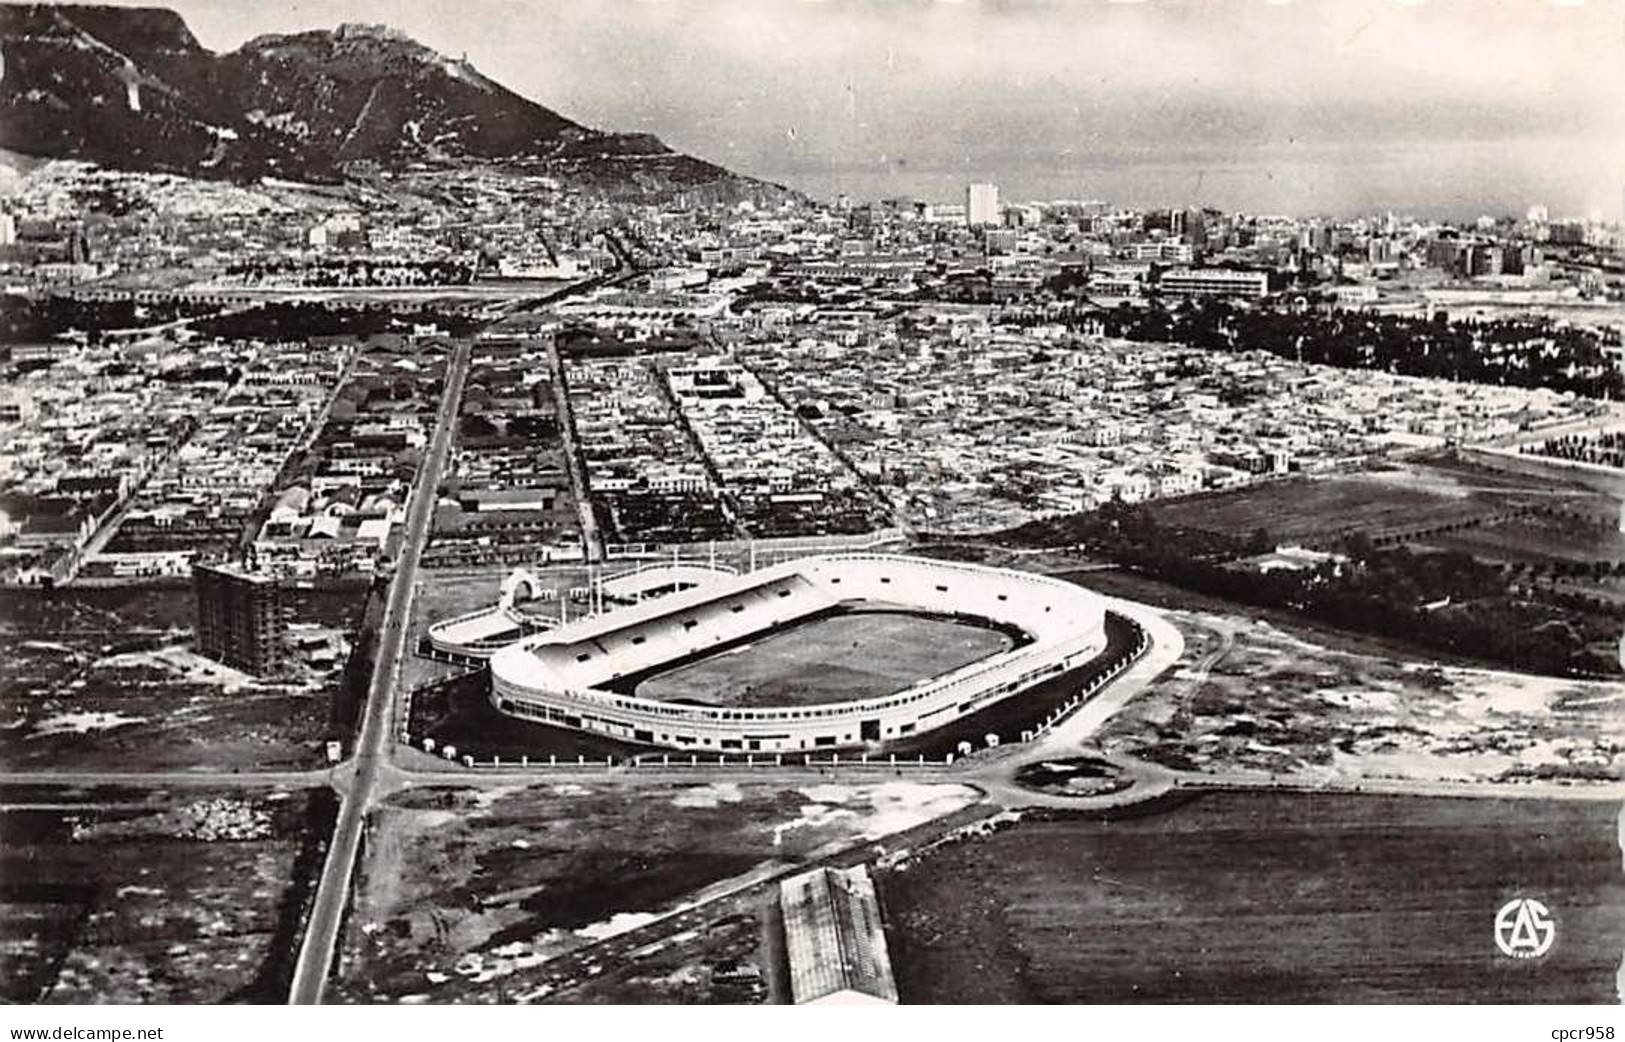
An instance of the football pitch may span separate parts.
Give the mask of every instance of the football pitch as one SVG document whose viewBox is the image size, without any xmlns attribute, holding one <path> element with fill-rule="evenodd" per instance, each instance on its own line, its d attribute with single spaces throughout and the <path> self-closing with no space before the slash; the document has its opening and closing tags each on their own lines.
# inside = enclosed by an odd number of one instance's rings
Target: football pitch
<svg viewBox="0 0 1625 1042">
<path fill-rule="evenodd" d="M 721 706 L 810 705 L 878 697 L 1013 648 L 1012 637 L 996 629 L 972 622 L 900 611 L 860 611 L 814 618 L 744 643 L 716 651 L 644 679 L 634 690 L 639 697 Z"/>
</svg>

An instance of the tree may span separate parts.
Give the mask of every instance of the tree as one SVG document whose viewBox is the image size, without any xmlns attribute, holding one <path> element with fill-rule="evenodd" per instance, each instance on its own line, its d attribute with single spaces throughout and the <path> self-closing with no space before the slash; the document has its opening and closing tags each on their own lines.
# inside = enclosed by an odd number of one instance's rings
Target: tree
<svg viewBox="0 0 1625 1042">
<path fill-rule="evenodd" d="M 422 452 L 415 448 L 406 448 L 396 454 L 393 462 L 395 475 L 403 480 L 408 480 L 414 476 L 422 460 Z"/>
<path fill-rule="evenodd" d="M 1358 530 L 1348 535 L 1344 540 L 1344 548 L 1349 557 L 1357 563 L 1363 564 L 1369 561 L 1376 552 L 1374 544 L 1369 533 L 1363 530 Z"/>
</svg>

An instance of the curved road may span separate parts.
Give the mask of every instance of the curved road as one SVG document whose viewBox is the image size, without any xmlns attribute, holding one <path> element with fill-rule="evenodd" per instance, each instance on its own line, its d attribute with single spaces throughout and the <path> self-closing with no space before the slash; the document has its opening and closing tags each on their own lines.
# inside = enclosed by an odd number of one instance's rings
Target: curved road
<svg viewBox="0 0 1625 1042">
<path fill-rule="evenodd" d="M 1162 611 L 1140 603 L 1103 596 L 1107 609 L 1130 619 L 1144 630 L 1152 645 L 1140 659 L 1079 708 L 1035 741 L 1019 748 L 1018 754 L 966 772 L 993 800 L 1008 810 L 1039 806 L 1075 808 L 1122 805 L 1151 798 L 1173 788 L 1173 772 L 1141 761 L 1120 761 L 1134 777 L 1134 784 L 1125 790 L 1096 797 L 1070 797 L 1039 792 L 1016 783 L 1015 776 L 1023 768 L 1038 762 L 1078 755 L 1084 742 L 1093 737 L 1114 714 L 1175 665 L 1185 650 L 1183 635 Z"/>
</svg>

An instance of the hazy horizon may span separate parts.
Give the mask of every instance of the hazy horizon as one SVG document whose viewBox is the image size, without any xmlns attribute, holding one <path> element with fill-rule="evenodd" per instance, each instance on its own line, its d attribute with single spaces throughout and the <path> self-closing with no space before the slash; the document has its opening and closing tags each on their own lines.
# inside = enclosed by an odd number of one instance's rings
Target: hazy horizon
<svg viewBox="0 0 1625 1042">
<path fill-rule="evenodd" d="M 1136 206 L 1209 205 L 1234 211 L 1344 214 L 1391 210 L 1461 218 L 1548 206 L 1554 215 L 1620 217 L 1625 192 L 1625 3 L 1469 2 L 1194 0 L 994 0 L 873 2 L 789 0 L 542 0 L 305 0 L 278 6 L 175 0 L 172 4 L 207 48 L 227 51 L 258 35 L 370 21 L 389 24 L 447 55 L 465 54 L 482 72 L 527 97 L 591 127 L 654 133 L 675 149 L 819 196 L 956 198 L 967 181 L 994 181 L 1009 199 L 1083 197 Z"/>
</svg>

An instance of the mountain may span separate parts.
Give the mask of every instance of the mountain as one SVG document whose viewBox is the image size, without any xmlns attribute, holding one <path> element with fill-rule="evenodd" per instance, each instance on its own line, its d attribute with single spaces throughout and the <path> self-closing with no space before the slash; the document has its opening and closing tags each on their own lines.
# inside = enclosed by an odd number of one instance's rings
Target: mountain
<svg viewBox="0 0 1625 1042">
<path fill-rule="evenodd" d="M 470 162 L 493 162 L 545 167 L 611 187 L 688 189 L 750 182 L 719 167 L 673 152 L 652 135 L 604 132 L 582 126 L 495 83 L 461 59 L 448 58 L 387 27 L 358 25 L 257 38 L 224 55 L 202 48 L 180 17 L 168 9 L 22 3 L 0 7 L 0 148 L 34 156 L 83 159 L 118 168 L 240 179 L 267 176 L 333 181 L 357 170 L 398 170 Z"/>
</svg>

